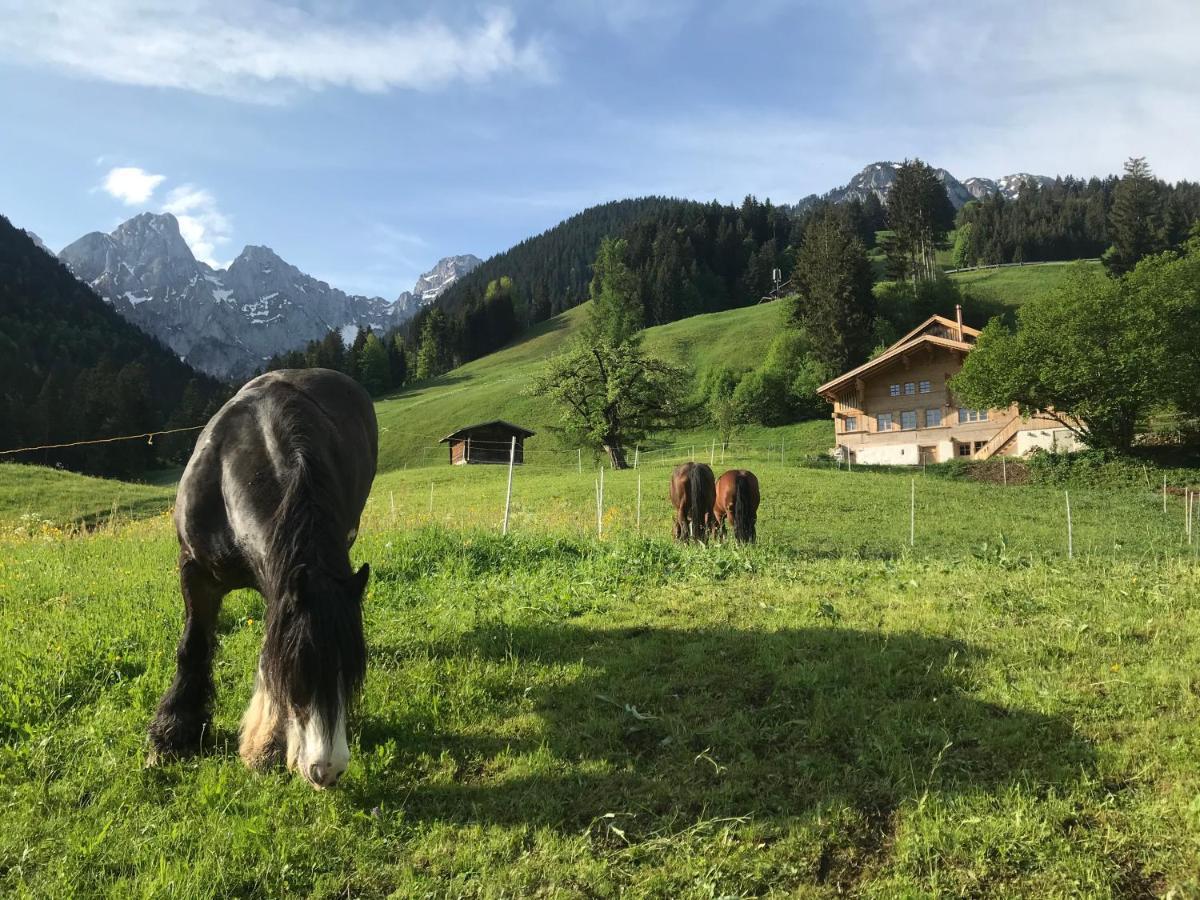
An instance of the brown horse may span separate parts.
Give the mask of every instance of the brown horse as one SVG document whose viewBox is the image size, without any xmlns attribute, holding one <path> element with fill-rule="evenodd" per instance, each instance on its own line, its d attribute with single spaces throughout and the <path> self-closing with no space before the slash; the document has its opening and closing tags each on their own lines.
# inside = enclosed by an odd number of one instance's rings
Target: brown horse
<svg viewBox="0 0 1200 900">
<path fill-rule="evenodd" d="M 675 540 L 686 541 L 695 538 L 704 541 L 712 527 L 712 511 L 715 498 L 715 482 L 712 470 L 707 464 L 690 462 L 678 466 L 674 469 L 670 484 L 669 497 L 676 511 L 674 527 Z"/>
<path fill-rule="evenodd" d="M 736 541 L 747 543 L 754 542 L 756 538 L 756 519 L 760 498 L 759 481 L 753 473 L 743 468 L 725 471 L 716 484 L 713 517 L 713 527 L 720 530 L 722 537 L 726 535 L 726 523 L 732 524 Z"/>
</svg>

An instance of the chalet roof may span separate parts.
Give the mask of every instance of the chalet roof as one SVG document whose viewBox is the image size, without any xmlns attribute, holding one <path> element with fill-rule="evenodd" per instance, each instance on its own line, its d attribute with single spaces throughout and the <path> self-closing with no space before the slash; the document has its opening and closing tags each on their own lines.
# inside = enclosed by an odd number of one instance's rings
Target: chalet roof
<svg viewBox="0 0 1200 900">
<path fill-rule="evenodd" d="M 963 325 L 962 330 L 965 341 L 943 336 L 937 332 L 953 334 L 959 329 L 957 322 L 938 315 L 933 315 L 897 341 L 878 356 L 822 385 L 817 389 L 817 393 L 831 400 L 852 381 L 885 366 L 915 349 L 922 346 L 932 346 L 967 352 L 972 349 L 975 339 L 980 334 L 979 330 Z"/>
<path fill-rule="evenodd" d="M 494 427 L 511 432 L 523 438 L 534 436 L 535 432 L 507 421 L 498 419 L 479 423 L 463 427 L 439 440 L 442 443 L 465 437 L 471 433 L 485 428 Z"/>
</svg>

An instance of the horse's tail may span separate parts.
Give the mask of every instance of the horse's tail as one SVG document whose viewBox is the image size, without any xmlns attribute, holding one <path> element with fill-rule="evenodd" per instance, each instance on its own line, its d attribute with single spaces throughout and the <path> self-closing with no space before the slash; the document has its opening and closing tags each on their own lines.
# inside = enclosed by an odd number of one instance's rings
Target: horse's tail
<svg viewBox="0 0 1200 900">
<path fill-rule="evenodd" d="M 734 526 L 735 538 L 741 542 L 754 542 L 756 538 L 756 509 L 753 509 L 749 480 L 746 476 L 740 475 L 735 478 L 734 501 Z"/>
<path fill-rule="evenodd" d="M 689 509 L 687 513 L 688 520 L 700 529 L 700 534 L 692 534 L 693 537 L 705 538 L 704 530 L 707 524 L 709 510 L 704 510 L 705 484 L 701 465 L 694 464 L 689 473 Z"/>
</svg>

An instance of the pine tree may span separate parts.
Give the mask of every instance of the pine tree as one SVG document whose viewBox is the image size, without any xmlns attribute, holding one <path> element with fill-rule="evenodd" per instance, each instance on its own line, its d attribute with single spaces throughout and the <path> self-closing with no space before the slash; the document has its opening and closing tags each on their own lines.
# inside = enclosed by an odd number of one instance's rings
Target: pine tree
<svg viewBox="0 0 1200 900">
<path fill-rule="evenodd" d="M 1129 271 L 1144 257 L 1168 248 L 1163 226 L 1164 200 L 1160 187 L 1144 158 L 1130 158 L 1124 165 L 1125 174 L 1115 188 L 1109 218 L 1112 245 L 1104 257 L 1104 262 L 1110 274 L 1121 275 Z"/>
<path fill-rule="evenodd" d="M 905 256 L 907 272 L 914 282 L 931 280 L 936 274 L 934 253 L 954 222 L 954 210 L 949 200 L 944 186 L 933 169 L 919 159 L 903 162 L 897 171 L 896 178 L 888 195 L 888 221 L 895 234 L 892 252 Z"/>
<path fill-rule="evenodd" d="M 605 239 L 601 244 L 594 263 L 590 292 L 593 305 L 586 328 L 588 339 L 605 340 L 614 345 L 622 344 L 638 333 L 644 327 L 644 313 L 638 294 L 637 282 L 625 259 L 628 244 L 626 240 Z"/>
<path fill-rule="evenodd" d="M 434 307 L 425 318 L 422 328 L 417 357 L 416 380 L 421 381 L 440 375 L 449 369 L 449 353 L 447 339 L 447 323 L 445 315 L 440 308 Z"/>
<path fill-rule="evenodd" d="M 396 388 L 402 387 L 408 381 L 408 358 L 406 348 L 402 336 L 398 334 L 392 334 L 387 343 L 391 380 L 392 386 Z"/>
<path fill-rule="evenodd" d="M 788 311 L 791 324 L 803 327 L 811 342 L 813 355 L 831 372 L 842 372 L 865 360 L 872 344 L 872 325 L 875 313 L 872 270 L 863 245 L 835 215 L 827 215 L 809 226 L 793 272 L 798 296 Z"/>
</svg>

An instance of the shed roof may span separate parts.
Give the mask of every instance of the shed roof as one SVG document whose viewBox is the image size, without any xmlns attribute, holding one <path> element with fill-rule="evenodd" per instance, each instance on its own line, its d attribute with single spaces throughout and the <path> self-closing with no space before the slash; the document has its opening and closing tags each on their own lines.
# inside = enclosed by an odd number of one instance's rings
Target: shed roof
<svg viewBox="0 0 1200 900">
<path fill-rule="evenodd" d="M 515 433 L 523 438 L 534 436 L 535 432 L 505 420 L 492 420 L 463 427 L 439 440 L 442 443 L 467 436 L 471 432 L 490 427 L 497 427 Z"/>
</svg>

